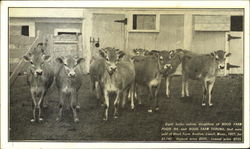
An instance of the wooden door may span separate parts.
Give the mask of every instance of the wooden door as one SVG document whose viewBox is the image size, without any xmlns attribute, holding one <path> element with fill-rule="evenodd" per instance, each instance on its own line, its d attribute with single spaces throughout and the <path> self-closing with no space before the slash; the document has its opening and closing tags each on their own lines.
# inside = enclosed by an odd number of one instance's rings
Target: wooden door
<svg viewBox="0 0 250 149">
<path fill-rule="evenodd" d="M 229 52 L 233 54 L 228 58 L 228 63 L 232 65 L 241 66 L 238 68 L 232 68 L 229 70 L 229 74 L 243 74 L 244 65 L 243 64 L 244 53 L 243 44 L 243 32 L 230 31 L 229 34 L 231 37 L 231 39 L 227 42 L 229 42 L 228 45 Z"/>
<path fill-rule="evenodd" d="M 123 20 L 125 19 L 125 15 L 123 14 L 93 14 L 93 31 L 91 39 L 97 41 L 98 41 L 99 38 L 99 43 L 100 47 L 96 47 L 94 42 L 91 43 L 91 48 L 92 56 L 96 56 L 99 55 L 98 50 L 99 48 L 112 47 L 119 48 L 120 50 L 124 50 L 125 46 L 125 28 L 124 23 L 118 23 L 113 21 L 118 20 Z"/>
</svg>

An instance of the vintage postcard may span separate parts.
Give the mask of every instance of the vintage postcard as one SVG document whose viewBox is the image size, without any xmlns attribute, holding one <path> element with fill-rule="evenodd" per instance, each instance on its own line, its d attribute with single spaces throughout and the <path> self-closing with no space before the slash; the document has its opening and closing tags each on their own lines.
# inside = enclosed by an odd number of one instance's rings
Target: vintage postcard
<svg viewBox="0 0 250 149">
<path fill-rule="evenodd" d="M 64 1 L 19 1 L 3 1 L 1 5 L 1 148 L 149 148 L 226 148 L 249 148 L 249 1 L 156 1 L 135 2 L 131 1 L 76 1 L 72 2 Z"/>
</svg>

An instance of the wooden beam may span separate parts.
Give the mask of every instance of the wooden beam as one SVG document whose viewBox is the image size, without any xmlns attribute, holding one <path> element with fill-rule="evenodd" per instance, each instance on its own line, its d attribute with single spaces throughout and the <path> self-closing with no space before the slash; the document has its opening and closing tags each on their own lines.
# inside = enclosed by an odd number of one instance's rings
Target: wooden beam
<svg viewBox="0 0 250 149">
<path fill-rule="evenodd" d="M 24 58 L 20 58 L 19 62 L 18 63 L 12 73 L 9 78 L 10 82 L 10 87 L 13 85 L 20 71 L 24 68 L 25 64 L 24 60 L 22 59 Z M 37 34 L 37 36 L 33 43 L 31 45 L 26 52 L 25 55 L 27 55 L 35 45 L 36 44 L 39 42 L 40 36 L 40 31 L 38 31 Z"/>
</svg>

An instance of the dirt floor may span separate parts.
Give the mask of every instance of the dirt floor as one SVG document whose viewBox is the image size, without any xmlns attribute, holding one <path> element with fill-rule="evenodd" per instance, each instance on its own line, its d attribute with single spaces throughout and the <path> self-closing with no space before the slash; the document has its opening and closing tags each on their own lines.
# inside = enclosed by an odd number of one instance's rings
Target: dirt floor
<svg viewBox="0 0 250 149">
<path fill-rule="evenodd" d="M 131 111 L 128 107 L 121 110 L 120 116 L 117 120 L 112 118 L 107 122 L 102 121 L 103 109 L 91 90 L 89 76 L 86 75 L 79 93 L 79 98 L 81 106 L 79 113 L 80 123 L 73 123 L 72 111 L 66 109 L 63 114 L 63 120 L 59 122 L 56 122 L 56 118 L 58 111 L 58 98 L 56 89 L 52 87 L 51 91 L 46 98 L 49 102 L 49 106 L 45 111 L 44 117 L 45 119 L 44 123 L 31 123 L 30 118 L 32 117 L 30 92 L 26 82 L 26 77 L 19 77 L 12 88 L 10 90 L 10 106 L 9 137 L 10 141 L 33 140 L 50 140 L 61 141 L 65 140 L 70 141 L 79 141 L 83 142 L 90 141 L 160 141 L 160 129 L 165 122 L 242 122 L 243 88 L 243 77 L 238 75 L 223 77 L 218 77 L 215 83 L 212 95 L 213 107 L 201 107 L 202 92 L 201 86 L 199 82 L 195 81 L 190 81 L 190 91 L 191 97 L 187 99 L 180 98 L 181 92 L 181 76 L 172 77 L 170 88 L 171 94 L 171 98 L 167 99 L 165 95 L 165 80 L 163 81 L 159 97 L 160 107 L 160 111 L 156 113 L 148 113 L 147 111 L 148 103 L 146 91 L 139 94 L 142 99 L 142 105 L 136 107 L 135 111 Z"/>
</svg>

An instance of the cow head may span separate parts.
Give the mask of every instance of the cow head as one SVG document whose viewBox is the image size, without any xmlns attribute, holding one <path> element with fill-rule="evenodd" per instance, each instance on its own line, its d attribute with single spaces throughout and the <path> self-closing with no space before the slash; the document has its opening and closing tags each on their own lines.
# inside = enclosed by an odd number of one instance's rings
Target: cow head
<svg viewBox="0 0 250 149">
<path fill-rule="evenodd" d="M 120 51 L 121 50 L 114 48 L 109 47 L 99 50 L 100 55 L 106 60 L 106 64 L 107 72 L 111 75 L 115 72 L 117 68 L 117 64 L 125 54 L 124 52 Z"/>
<path fill-rule="evenodd" d="M 84 58 L 72 57 L 66 57 L 68 58 L 63 57 L 59 57 L 55 60 L 59 63 L 62 64 L 65 70 L 67 75 L 69 78 L 73 78 L 76 77 L 77 74 L 76 73 L 77 66 L 83 61 L 85 60 Z"/>
<path fill-rule="evenodd" d="M 173 68 L 173 66 L 171 62 L 172 62 L 172 60 L 175 56 L 175 51 L 171 50 L 172 51 L 160 51 L 157 56 L 158 56 L 158 58 L 160 70 L 162 73 L 165 73 Z"/>
<path fill-rule="evenodd" d="M 142 49 L 140 48 L 138 49 L 133 49 L 133 54 L 134 52 L 135 56 L 143 56 L 147 55 L 149 51 L 145 50 L 147 49 Z"/>
<path fill-rule="evenodd" d="M 214 58 L 218 66 L 218 69 L 224 69 L 225 67 L 225 62 L 226 58 L 230 56 L 231 54 L 232 53 L 228 53 L 222 50 L 217 50 L 219 51 L 215 51 L 210 54 L 214 57 Z"/>
<path fill-rule="evenodd" d="M 28 53 L 27 55 L 23 56 L 23 57 L 25 61 L 30 63 L 31 67 L 30 66 L 30 70 L 33 75 L 33 76 L 37 77 L 43 75 L 44 70 L 45 66 L 45 62 L 48 62 L 50 60 L 50 56 L 49 55 L 45 55 L 43 52 L 34 50 L 33 53 Z"/>
</svg>

